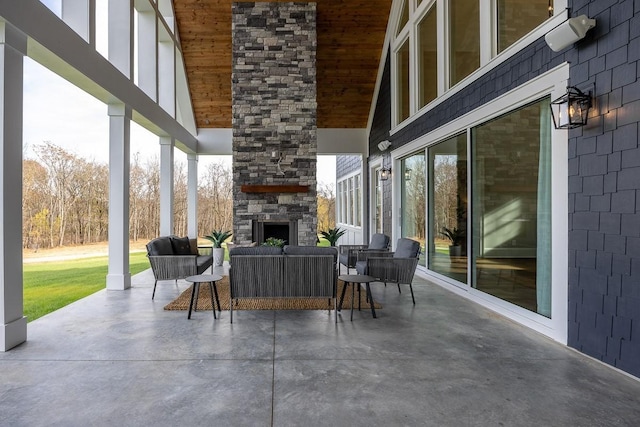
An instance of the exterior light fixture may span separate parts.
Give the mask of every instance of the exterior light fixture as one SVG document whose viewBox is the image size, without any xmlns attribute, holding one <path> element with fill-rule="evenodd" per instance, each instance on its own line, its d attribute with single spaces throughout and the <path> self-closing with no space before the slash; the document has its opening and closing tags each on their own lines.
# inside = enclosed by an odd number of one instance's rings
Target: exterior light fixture
<svg viewBox="0 0 640 427">
<path fill-rule="evenodd" d="M 591 90 L 586 94 L 575 87 L 569 86 L 566 93 L 557 99 L 552 101 L 550 106 L 555 129 L 570 129 L 586 125 L 587 124 L 588 112 L 591 105 Z"/>
<path fill-rule="evenodd" d="M 380 180 L 383 181 L 387 181 L 389 178 L 391 174 L 391 168 L 382 168 L 380 171 Z"/>
<path fill-rule="evenodd" d="M 404 172 L 405 181 L 409 181 L 411 179 L 411 175 L 412 169 L 408 168 L 406 168 Z"/>
<path fill-rule="evenodd" d="M 596 26 L 596 19 L 589 19 L 585 14 L 577 17 L 568 19 L 545 35 L 545 40 L 548 45 L 553 51 L 558 52 L 578 41 L 584 38 L 588 30 Z"/>
<path fill-rule="evenodd" d="M 388 149 L 391 146 L 391 142 L 387 140 L 382 140 L 378 145 L 378 147 L 380 151 L 384 151 Z"/>
</svg>

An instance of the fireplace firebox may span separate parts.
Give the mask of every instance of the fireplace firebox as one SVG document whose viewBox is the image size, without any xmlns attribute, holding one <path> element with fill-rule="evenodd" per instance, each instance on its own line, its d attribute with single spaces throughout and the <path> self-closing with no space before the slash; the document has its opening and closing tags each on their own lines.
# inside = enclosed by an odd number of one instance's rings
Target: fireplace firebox
<svg viewBox="0 0 640 427">
<path fill-rule="evenodd" d="M 284 240 L 287 245 L 297 245 L 298 229 L 298 224 L 297 220 L 252 220 L 252 240 L 260 244 L 264 243 L 266 239 L 271 237 Z"/>
</svg>

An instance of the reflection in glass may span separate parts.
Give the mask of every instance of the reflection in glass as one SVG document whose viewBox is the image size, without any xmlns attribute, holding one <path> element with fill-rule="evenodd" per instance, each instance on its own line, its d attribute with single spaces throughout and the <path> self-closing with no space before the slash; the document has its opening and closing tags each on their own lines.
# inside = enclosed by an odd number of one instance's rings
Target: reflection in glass
<svg viewBox="0 0 640 427">
<path fill-rule="evenodd" d="M 480 36 L 479 0 L 451 0 L 450 5 L 451 39 L 450 52 L 450 86 L 454 85 L 480 67 Z"/>
<path fill-rule="evenodd" d="M 437 30 L 436 9 L 435 4 L 427 13 L 418 26 L 419 38 L 419 52 L 420 56 L 419 60 L 420 72 L 420 90 L 419 109 L 437 97 Z"/>
<path fill-rule="evenodd" d="M 410 116 L 409 92 L 409 40 L 407 39 L 401 47 L 397 54 L 398 86 L 397 97 L 398 95 L 398 124 Z"/>
<path fill-rule="evenodd" d="M 551 249 L 550 238 L 551 184 L 550 142 L 551 128 L 548 98 L 522 108 L 472 129 L 472 154 L 473 164 L 472 211 L 473 287 L 550 318 L 551 308 Z"/>
<path fill-rule="evenodd" d="M 429 247 L 428 268 L 434 271 L 463 283 L 467 283 L 467 160 L 466 132 L 428 148 L 429 161 Z"/>
<path fill-rule="evenodd" d="M 424 246 L 425 242 L 426 188 L 426 179 L 425 156 L 424 151 L 406 158 L 401 161 L 401 173 L 399 176 L 406 178 L 401 180 L 401 210 L 402 226 L 401 224 L 402 237 L 409 238 L 420 242 L 422 249 L 419 264 L 425 266 L 425 255 Z M 409 179 L 406 179 L 408 170 Z"/>
<path fill-rule="evenodd" d="M 516 0 L 497 0 L 498 20 L 498 54 L 506 49 L 547 19 L 548 19 L 553 8 L 553 3 L 548 0 L 530 0 L 526 1 Z"/>
</svg>

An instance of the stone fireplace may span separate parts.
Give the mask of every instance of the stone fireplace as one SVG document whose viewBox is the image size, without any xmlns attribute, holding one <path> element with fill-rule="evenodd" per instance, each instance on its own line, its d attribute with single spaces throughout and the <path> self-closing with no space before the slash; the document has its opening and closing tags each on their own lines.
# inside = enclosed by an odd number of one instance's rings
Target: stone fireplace
<svg viewBox="0 0 640 427">
<path fill-rule="evenodd" d="M 316 171 L 317 156 L 316 119 L 316 3 L 237 2 L 232 5 L 233 42 L 232 47 L 232 100 L 233 110 L 232 127 L 234 223 L 234 241 L 240 243 L 264 240 L 272 233 L 286 235 L 287 244 L 315 245 L 317 224 Z"/>
</svg>

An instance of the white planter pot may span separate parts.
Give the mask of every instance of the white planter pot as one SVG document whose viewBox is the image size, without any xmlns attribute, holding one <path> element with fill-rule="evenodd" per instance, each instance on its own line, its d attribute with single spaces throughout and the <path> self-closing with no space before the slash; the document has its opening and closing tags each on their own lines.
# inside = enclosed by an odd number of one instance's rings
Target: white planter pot
<svg viewBox="0 0 640 427">
<path fill-rule="evenodd" d="M 212 248 L 213 261 L 213 265 L 216 266 L 221 266 L 223 265 L 225 249 L 223 248 Z"/>
</svg>

